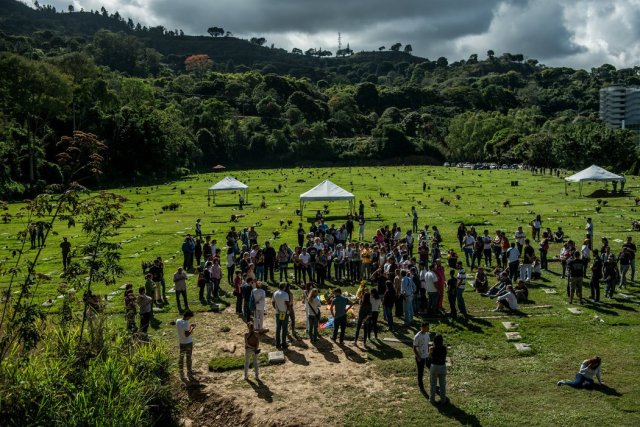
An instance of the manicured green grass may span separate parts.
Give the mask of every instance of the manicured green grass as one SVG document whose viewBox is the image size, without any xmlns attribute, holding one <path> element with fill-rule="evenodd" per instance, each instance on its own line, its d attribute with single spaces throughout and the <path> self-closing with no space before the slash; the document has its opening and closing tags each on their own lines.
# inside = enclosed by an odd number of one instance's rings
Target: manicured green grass
<svg viewBox="0 0 640 427">
<path fill-rule="evenodd" d="M 480 317 L 507 317 L 491 312 L 495 303 L 468 290 L 465 297 L 470 313 L 476 317 L 467 324 L 433 321 L 431 331 L 442 333 L 450 347 L 449 393 L 453 406 L 439 409 L 428 404 L 415 385 L 415 366 L 409 345 L 397 343 L 373 343 L 368 359 L 387 380 L 392 390 L 408 387 L 417 391 L 387 402 L 381 402 L 372 410 L 376 395 L 355 399 L 347 406 L 336 408 L 347 425 L 422 425 L 435 422 L 444 425 L 595 425 L 606 422 L 612 425 L 640 425 L 640 391 L 636 379 L 640 366 L 636 345 L 640 340 L 639 304 L 621 299 L 584 307 L 581 316 L 569 314 L 564 294 L 565 282 L 559 278 L 559 264 L 551 264 L 552 272 L 530 289 L 530 300 L 552 308 L 522 308 L 527 317 L 476 319 Z M 396 222 L 405 230 L 411 226 L 411 205 L 418 208 L 420 226 L 435 225 L 443 232 L 445 248 L 457 248 L 455 229 L 460 221 L 492 232 L 499 227 L 511 237 L 518 225 L 526 226 L 539 213 L 546 228 L 562 227 L 570 238 L 582 241 L 586 217 L 594 218 L 596 245 L 602 236 L 608 236 L 615 254 L 628 234 L 640 241 L 640 234 L 631 232 L 631 219 L 640 219 L 633 199 L 639 195 L 638 178 L 629 177 L 626 187 L 630 196 L 606 199 L 609 203 L 596 213 L 597 200 L 578 196 L 574 185 L 566 197 L 562 178 L 534 175 L 524 171 L 475 171 L 434 167 L 355 167 L 351 168 L 265 170 L 228 172 L 250 186 L 249 206 L 237 211 L 237 194 L 219 193 L 216 206 L 207 206 L 207 189 L 224 175 L 201 175 L 165 185 L 114 190 L 128 198 L 127 211 L 135 216 L 116 240 L 122 242 L 123 263 L 127 274 L 118 282 L 132 281 L 136 287 L 142 285 L 140 262 L 163 256 L 168 277 L 181 263 L 180 247 L 184 234 L 193 232 L 195 218 L 202 218 L 204 234 L 210 233 L 223 246 L 231 214 L 242 215 L 235 228 L 257 224 L 261 243 L 277 229 L 281 234 L 273 243 L 296 243 L 298 195 L 328 178 L 366 202 L 366 236 L 371 236 L 379 226 Z M 38 301 L 56 297 L 60 267 L 58 243 L 67 235 L 75 247 L 84 243 L 80 229 L 58 225 L 43 254 L 45 260 L 37 270 L 53 277 L 38 288 Z M 597 354 L 603 357 L 603 378 L 610 388 L 606 394 L 598 391 L 580 391 L 554 385 L 560 379 L 573 378 L 581 360 Z M 0 257 L 11 259 L 11 251 L 17 248 L 16 233 L 24 224 L 17 218 L 0 228 Z M 532 344 L 532 352 L 520 354 L 505 338 L 501 322 L 508 319 L 519 323 L 524 342 Z M 176 340 L 167 323 L 177 317 L 172 296 L 170 306 L 156 317 L 158 330 L 167 332 L 167 339 Z M 347 211 L 346 203 L 329 203 L 329 223 L 341 224 Z M 109 308 L 118 322 L 122 322 L 122 297 L 119 293 Z M 198 302 L 194 279 L 189 280 L 189 298 L 197 311 L 208 309 Z M 304 218 L 306 228 L 314 215 L 325 203 L 307 205 Z M 384 332 L 381 337 L 412 336 L 414 331 Z M 163 212 L 161 207 L 173 202 L 181 204 L 177 211 Z M 603 186 L 594 184 L 583 187 L 585 195 Z M 547 295 L 541 290 L 545 287 L 556 287 L 558 294 Z M 640 297 L 638 286 L 630 285 L 627 293 Z M 559 253 L 559 244 L 551 245 L 550 257 Z M 280 226 L 280 220 L 293 220 L 292 227 Z M 11 204 L 10 212 L 15 215 L 21 204 Z M 268 208 L 258 208 L 263 195 Z M 7 276 L 0 277 L 0 287 L 6 286 Z M 113 290 L 98 286 L 97 290 L 105 294 Z M 442 196 L 451 202 L 449 206 L 439 201 Z M 273 192 L 282 183 L 282 193 Z M 223 277 L 223 289 L 230 289 Z M 423 181 L 429 188 L 422 192 Z M 517 179 L 518 187 L 509 185 Z M 511 207 L 502 206 L 507 199 Z"/>
</svg>

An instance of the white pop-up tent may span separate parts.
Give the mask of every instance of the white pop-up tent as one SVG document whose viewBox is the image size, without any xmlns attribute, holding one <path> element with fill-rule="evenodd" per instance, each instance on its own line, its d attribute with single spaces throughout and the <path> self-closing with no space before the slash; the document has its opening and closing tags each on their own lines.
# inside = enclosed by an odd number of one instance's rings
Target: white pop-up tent
<svg viewBox="0 0 640 427">
<path fill-rule="evenodd" d="M 354 208 L 355 196 L 327 179 L 310 190 L 300 195 L 300 213 L 301 217 L 306 202 L 313 201 L 348 201 L 349 205 L 349 211 L 352 212 Z"/>
<path fill-rule="evenodd" d="M 596 165 L 593 165 L 575 174 L 565 178 L 565 193 L 567 193 L 567 182 L 575 182 L 579 183 L 579 194 L 582 195 L 582 183 L 586 181 L 605 182 L 625 182 L 625 178 L 610 172 Z"/>
<path fill-rule="evenodd" d="M 209 188 L 208 191 L 209 199 L 212 195 L 214 204 L 216 192 L 221 191 L 239 191 L 243 192 L 245 201 L 246 203 L 248 200 L 248 186 L 233 177 L 229 176 L 225 176 L 223 179 Z"/>
</svg>

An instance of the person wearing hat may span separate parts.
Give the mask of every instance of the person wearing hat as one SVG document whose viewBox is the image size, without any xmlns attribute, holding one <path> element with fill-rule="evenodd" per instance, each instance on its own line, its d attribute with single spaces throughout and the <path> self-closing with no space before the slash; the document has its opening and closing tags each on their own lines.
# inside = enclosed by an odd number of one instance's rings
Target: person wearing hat
<svg viewBox="0 0 640 427">
<path fill-rule="evenodd" d="M 593 358 L 582 361 L 580 368 L 573 381 L 566 380 L 562 381 L 558 381 L 557 386 L 568 385 L 575 388 L 579 388 L 592 389 L 594 386 L 594 376 L 597 378 L 600 385 L 604 384 L 601 377 L 601 358 L 598 356 L 594 356 Z"/>
</svg>

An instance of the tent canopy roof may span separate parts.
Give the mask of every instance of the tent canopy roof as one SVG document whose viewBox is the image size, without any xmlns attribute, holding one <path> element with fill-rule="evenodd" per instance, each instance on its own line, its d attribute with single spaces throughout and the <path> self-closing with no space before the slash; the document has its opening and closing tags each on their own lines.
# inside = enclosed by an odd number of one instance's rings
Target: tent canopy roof
<svg viewBox="0 0 640 427">
<path fill-rule="evenodd" d="M 210 191 L 231 190 L 244 190 L 249 189 L 247 185 L 230 176 L 226 176 L 221 180 L 217 183 L 209 188 Z"/>
<path fill-rule="evenodd" d="M 565 178 L 566 181 L 571 182 L 594 181 L 603 181 L 610 182 L 614 181 L 619 182 L 625 181 L 625 178 L 610 172 L 596 165 L 593 165 L 571 176 Z"/>
<path fill-rule="evenodd" d="M 351 200 L 355 199 L 354 195 L 328 180 L 324 181 L 308 191 L 300 195 L 300 200 L 304 201 L 319 200 L 325 200 L 329 201 L 334 200 Z"/>
</svg>

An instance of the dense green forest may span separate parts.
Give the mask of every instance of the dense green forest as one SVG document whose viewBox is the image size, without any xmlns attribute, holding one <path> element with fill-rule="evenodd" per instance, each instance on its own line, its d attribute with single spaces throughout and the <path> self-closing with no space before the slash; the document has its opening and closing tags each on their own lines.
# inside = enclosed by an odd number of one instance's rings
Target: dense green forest
<svg viewBox="0 0 640 427">
<path fill-rule="evenodd" d="M 58 141 L 78 131 L 93 134 L 107 145 L 105 182 L 158 180 L 206 169 L 218 163 L 240 167 L 342 163 L 390 163 L 460 161 L 524 162 L 540 166 L 578 168 L 595 162 L 619 171 L 637 171 L 637 137 L 629 131 L 607 129 L 597 118 L 599 89 L 613 83 L 640 84 L 640 67 L 619 70 L 606 64 L 589 71 L 548 67 L 521 54 L 485 52 L 452 63 L 443 57 L 432 60 L 411 55 L 411 46 L 402 49 L 397 42 L 388 50 L 355 53 L 349 49 L 335 53 L 317 49 L 296 48 L 290 53 L 269 44 L 263 37 L 244 41 L 217 27 L 209 28 L 211 37 L 186 36 L 182 30 L 159 27 L 147 28 L 109 11 L 58 11 L 46 5 L 30 8 L 14 0 L 0 0 L 0 193 L 3 198 L 20 195 L 61 179 L 56 159 Z"/>
</svg>

